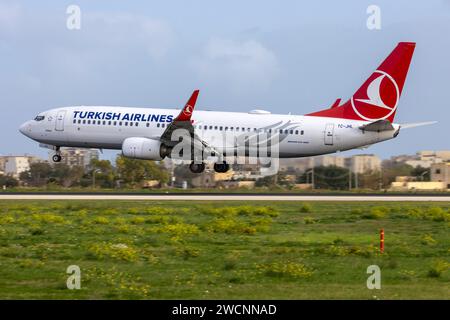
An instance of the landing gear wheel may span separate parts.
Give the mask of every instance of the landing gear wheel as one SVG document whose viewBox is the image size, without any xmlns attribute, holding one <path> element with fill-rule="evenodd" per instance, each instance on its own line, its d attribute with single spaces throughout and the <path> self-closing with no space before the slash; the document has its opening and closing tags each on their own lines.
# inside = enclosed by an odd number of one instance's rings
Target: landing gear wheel
<svg viewBox="0 0 450 320">
<path fill-rule="evenodd" d="M 230 165 L 225 162 L 221 163 L 215 163 L 214 166 L 214 170 L 219 173 L 223 173 L 227 172 L 230 168 Z"/>
<path fill-rule="evenodd" d="M 196 173 L 202 173 L 205 169 L 205 164 L 203 163 L 198 163 L 192 162 L 189 167 L 191 171 L 191 172 Z"/>
<path fill-rule="evenodd" d="M 54 154 L 52 158 L 53 162 L 57 162 L 56 163 L 61 161 L 62 159 L 61 155 L 57 154 Z"/>
</svg>

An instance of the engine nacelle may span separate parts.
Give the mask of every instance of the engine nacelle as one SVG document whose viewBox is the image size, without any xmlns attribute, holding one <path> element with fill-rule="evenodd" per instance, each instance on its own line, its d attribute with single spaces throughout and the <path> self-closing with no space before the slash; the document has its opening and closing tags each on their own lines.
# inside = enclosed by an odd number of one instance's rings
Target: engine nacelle
<svg viewBox="0 0 450 320">
<path fill-rule="evenodd" d="M 122 146 L 122 154 L 126 157 L 138 159 L 151 160 L 162 160 L 166 156 L 161 154 L 162 145 L 160 141 L 152 139 L 140 137 L 132 137 L 124 140 Z"/>
</svg>

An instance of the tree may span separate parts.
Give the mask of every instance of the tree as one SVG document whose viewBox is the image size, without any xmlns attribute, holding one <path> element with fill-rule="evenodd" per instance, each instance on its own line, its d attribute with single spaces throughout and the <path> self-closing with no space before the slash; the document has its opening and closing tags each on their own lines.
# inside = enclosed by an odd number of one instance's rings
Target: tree
<svg viewBox="0 0 450 320">
<path fill-rule="evenodd" d="M 278 187 L 291 188 L 294 186 L 295 182 L 295 176 L 293 180 L 292 178 L 288 176 L 294 176 L 284 172 L 278 171 L 276 174 L 268 176 L 264 176 L 256 180 L 255 185 L 257 187 L 266 187 L 271 188 Z"/>
<path fill-rule="evenodd" d="M 340 190 L 348 189 L 349 185 L 349 170 L 345 168 L 334 166 L 320 166 L 314 168 L 314 187 L 317 189 L 329 189 Z M 311 171 L 309 171 L 300 176 L 298 182 L 300 183 L 311 182 Z"/>
<path fill-rule="evenodd" d="M 133 185 L 140 183 L 144 180 L 158 180 L 162 184 L 169 182 L 169 174 L 166 168 L 161 164 L 154 161 L 146 160 L 142 160 L 127 158 L 121 155 L 116 158 L 116 165 L 117 171 L 121 179 L 126 183 Z"/>
<path fill-rule="evenodd" d="M 358 186 L 359 188 L 368 189 L 378 190 L 380 187 L 381 180 L 381 176 L 379 171 L 372 171 L 361 174 L 358 174 Z"/>
<path fill-rule="evenodd" d="M 115 174 L 113 166 L 109 160 L 104 160 L 92 159 L 90 165 L 91 169 L 89 173 L 89 177 L 85 177 L 90 179 L 90 180 L 94 179 L 94 173 L 95 175 L 95 179 L 96 183 L 94 184 L 104 187 L 109 188 L 114 187 Z"/>
<path fill-rule="evenodd" d="M 52 173 L 52 168 L 49 163 L 45 162 L 35 162 L 30 164 L 29 170 L 22 172 L 19 176 L 20 180 L 23 181 L 29 185 L 38 187 L 46 184 L 50 178 Z"/>
<path fill-rule="evenodd" d="M 80 166 L 75 166 L 71 167 L 65 164 L 59 163 L 53 166 L 53 173 L 52 171 L 50 182 L 53 182 L 65 188 L 73 186 L 80 183 L 80 181 L 84 174 L 84 168 Z"/>
<path fill-rule="evenodd" d="M 411 175 L 417 178 L 418 181 L 430 181 L 430 168 L 425 168 L 420 166 L 416 166 L 411 172 Z"/>
<path fill-rule="evenodd" d="M 260 178 L 255 181 L 255 187 L 266 187 L 270 188 L 275 186 L 276 184 L 276 177 L 275 175 L 271 175 L 269 176 L 265 176 Z"/>
<path fill-rule="evenodd" d="M 14 178 L 10 176 L 0 175 L 0 187 L 6 186 L 8 188 L 14 187 L 18 186 L 18 181 Z"/>
<path fill-rule="evenodd" d="M 198 176 L 199 175 L 194 173 L 189 169 L 189 165 L 185 164 L 183 164 L 175 166 L 174 171 L 174 176 L 176 177 L 177 181 L 188 181 L 190 184 L 192 179 Z"/>
<path fill-rule="evenodd" d="M 398 162 L 385 161 L 384 163 L 383 161 L 383 166 L 382 177 L 383 187 L 388 188 L 398 175 L 399 176 L 411 176 L 414 169 L 413 167 L 407 164 Z"/>
</svg>

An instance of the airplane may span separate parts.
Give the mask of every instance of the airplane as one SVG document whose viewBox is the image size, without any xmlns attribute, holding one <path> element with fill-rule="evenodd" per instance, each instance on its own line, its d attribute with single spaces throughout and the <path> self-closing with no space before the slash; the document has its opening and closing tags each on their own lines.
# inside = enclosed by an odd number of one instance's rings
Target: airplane
<svg viewBox="0 0 450 320">
<path fill-rule="evenodd" d="M 436 122 L 427 122 L 408 124 L 394 123 L 394 119 L 415 47 L 415 42 L 400 42 L 389 55 L 345 104 L 338 98 L 329 108 L 304 115 L 274 114 L 264 110 L 254 110 L 247 112 L 193 111 L 200 91 L 196 89 L 182 110 L 157 108 L 138 108 L 99 106 L 74 106 L 57 108 L 39 113 L 34 119 L 21 124 L 19 131 L 26 136 L 40 143 L 40 146 L 52 149 L 55 153 L 52 158 L 55 163 L 61 161 L 61 147 L 74 147 L 122 150 L 123 156 L 136 159 L 159 160 L 174 156 L 174 151 L 185 137 L 191 138 L 190 147 L 192 151 L 200 150 L 200 156 L 189 154 L 190 170 L 196 174 L 205 171 L 205 162 L 211 157 L 215 158 L 214 168 L 215 172 L 227 172 L 230 167 L 226 157 L 237 154 L 238 150 L 244 150 L 243 157 L 259 156 L 262 145 L 270 139 L 277 148 L 276 154 L 264 153 L 268 157 L 289 158 L 306 157 L 326 154 L 364 147 L 397 137 L 401 129 L 431 124 Z M 186 132 L 186 136 L 174 136 L 178 130 Z M 176 154 L 184 155 L 177 150 Z"/>
</svg>

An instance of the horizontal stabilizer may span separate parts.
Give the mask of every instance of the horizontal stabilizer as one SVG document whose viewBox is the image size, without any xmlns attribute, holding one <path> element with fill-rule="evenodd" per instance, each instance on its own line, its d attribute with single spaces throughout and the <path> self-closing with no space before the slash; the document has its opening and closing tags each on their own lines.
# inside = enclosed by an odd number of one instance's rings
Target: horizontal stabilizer
<svg viewBox="0 0 450 320">
<path fill-rule="evenodd" d="M 384 119 L 382 120 L 378 120 L 368 124 L 360 126 L 359 129 L 363 130 L 364 131 L 376 131 L 374 132 L 387 131 L 394 130 L 394 128 L 391 123 L 388 120 Z"/>
<path fill-rule="evenodd" d="M 429 125 L 437 123 L 437 121 L 427 121 L 429 122 L 413 123 L 400 124 L 400 128 L 402 129 L 406 129 L 411 128 L 422 126 Z"/>
</svg>

